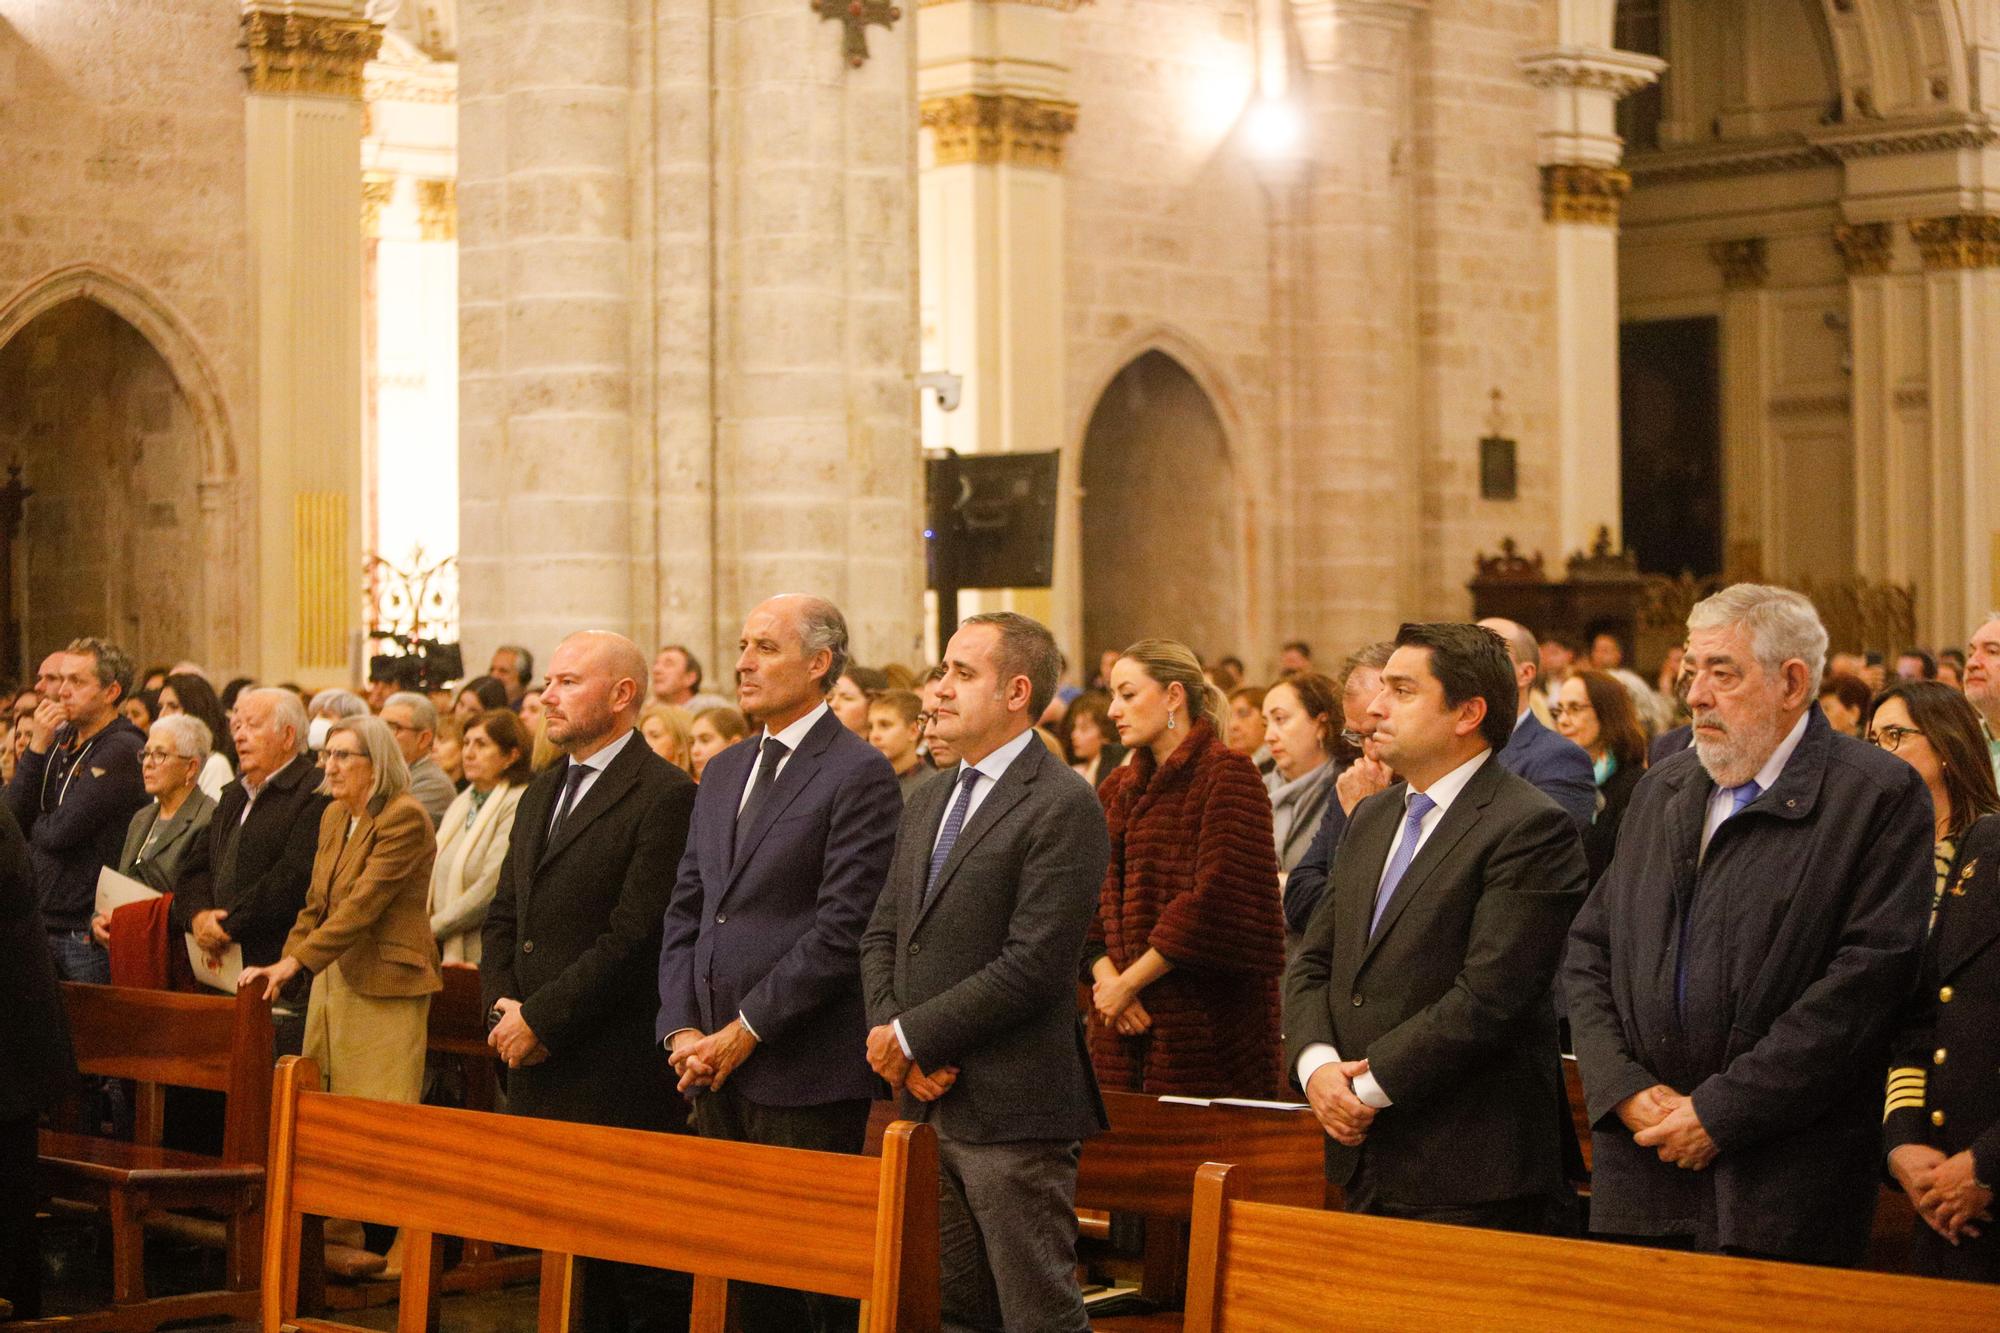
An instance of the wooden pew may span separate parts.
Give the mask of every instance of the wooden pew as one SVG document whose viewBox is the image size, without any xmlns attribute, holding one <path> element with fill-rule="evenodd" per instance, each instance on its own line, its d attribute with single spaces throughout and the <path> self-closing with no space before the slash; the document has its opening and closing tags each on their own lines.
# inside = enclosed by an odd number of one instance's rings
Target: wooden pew
<svg viewBox="0 0 2000 1333">
<path fill-rule="evenodd" d="M 1434 1327 L 1505 1330 L 1701 1330 L 1705 1333 L 1823 1333 L 1830 1328 L 1989 1330 L 2000 1326 L 2000 1289 L 1987 1286 L 1417 1223 L 1290 1207 L 1242 1199 L 1235 1168 L 1212 1163 L 1200 1168 L 1194 1191 L 1186 1324 L 1187 1333 L 1283 1333 L 1336 1327 L 1355 1333 Z"/>
<path fill-rule="evenodd" d="M 1139 1293 L 1153 1304 L 1170 1309 L 1181 1304 L 1192 1181 L 1203 1164 L 1223 1157 L 1241 1166 L 1240 1187 L 1260 1200 L 1304 1207 L 1340 1206 L 1339 1191 L 1325 1180 L 1323 1131 L 1310 1112 L 1221 1105 L 1194 1106 L 1127 1092 L 1104 1093 L 1110 1129 L 1083 1142 L 1075 1205 L 1081 1210 L 1136 1215 L 1146 1221 L 1146 1246 Z M 1130 1330 L 1178 1327 L 1177 1316 L 1114 1316 L 1095 1323 L 1102 1330 Z M 871 1119 L 870 1150 L 896 1110 L 893 1102 L 876 1102 Z"/>
<path fill-rule="evenodd" d="M 383 1103 L 322 1093 L 313 1063 L 291 1057 L 279 1062 L 273 1108 L 261 1326 L 263 1333 L 343 1333 L 353 1326 L 299 1317 L 299 1263 L 307 1215 L 341 1217 L 402 1227 L 405 1252 L 398 1317 L 399 1333 L 436 1330 L 442 1271 L 440 1235 L 466 1232 L 543 1251 L 540 1333 L 568 1333 L 576 1316 L 575 1255 L 692 1272 L 695 1286 L 694 1330 L 723 1333 L 728 1282 L 754 1282 L 867 1300 L 872 1330 L 932 1330 L 938 1326 L 937 1141 L 928 1127 L 900 1122 L 888 1127 L 881 1160 L 448 1109 Z"/>
<path fill-rule="evenodd" d="M 427 1023 L 427 1051 L 455 1062 L 464 1079 L 466 1110 L 494 1111 L 498 1097 L 497 1058 L 486 1043 L 487 1030 L 478 969 L 466 964 L 447 963 L 441 966 L 443 989 L 433 997 Z M 465 1237 L 458 1262 L 444 1272 L 442 1281 L 445 1292 L 481 1291 L 535 1279 L 540 1270 L 540 1257 L 532 1253 L 500 1255 L 491 1240 Z M 335 1310 L 352 1310 L 387 1304 L 397 1299 L 398 1285 L 394 1280 L 331 1284 L 325 1290 L 326 1305 Z"/>
<path fill-rule="evenodd" d="M 113 1307 L 106 1311 L 50 1322 L 76 1332 L 152 1330 L 169 1321 L 217 1315 L 246 1319 L 255 1315 L 273 1042 L 269 1003 L 248 991 L 229 996 L 63 983 L 63 991 L 79 1067 L 86 1074 L 138 1081 L 135 1141 L 129 1142 L 76 1133 L 45 1131 L 40 1135 L 40 1166 L 47 1194 L 98 1205 L 109 1219 L 113 1256 Z M 149 1213 L 179 1209 L 208 1209 L 224 1214 L 226 1285 L 221 1290 L 148 1298 L 144 1281 L 144 1220 Z M 165 1085 L 219 1091 L 227 1096 L 223 1152 L 216 1157 L 160 1148 L 162 1092 Z"/>
</svg>

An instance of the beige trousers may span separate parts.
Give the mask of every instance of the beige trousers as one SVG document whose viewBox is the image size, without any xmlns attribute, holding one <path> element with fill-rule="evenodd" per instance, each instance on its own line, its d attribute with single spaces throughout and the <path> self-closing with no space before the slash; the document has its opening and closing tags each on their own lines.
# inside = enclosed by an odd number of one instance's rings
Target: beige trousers
<svg viewBox="0 0 2000 1333">
<path fill-rule="evenodd" d="M 431 996 L 403 997 L 371 997 L 356 992 L 344 982 L 337 962 L 312 979 L 301 1053 L 317 1062 L 328 1092 L 413 1105 L 421 1099 Z"/>
</svg>

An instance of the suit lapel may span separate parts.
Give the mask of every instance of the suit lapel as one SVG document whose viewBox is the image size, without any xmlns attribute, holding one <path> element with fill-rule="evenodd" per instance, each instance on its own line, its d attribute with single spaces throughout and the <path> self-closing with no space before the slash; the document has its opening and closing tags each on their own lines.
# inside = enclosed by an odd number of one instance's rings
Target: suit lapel
<svg viewBox="0 0 2000 1333">
<path fill-rule="evenodd" d="M 831 729 L 845 726 L 828 710 L 813 726 L 784 765 L 761 805 L 753 815 L 751 827 L 744 838 L 736 840 L 732 821 L 732 860 L 729 878 L 731 886 L 743 871 L 766 832 L 818 772 L 824 751 L 834 738 Z"/>
<path fill-rule="evenodd" d="M 613 806 L 636 782 L 636 766 L 640 758 L 636 751 L 645 744 L 634 731 L 608 767 L 597 776 L 567 814 L 555 839 L 545 847 L 537 863 L 539 868 L 558 856 L 598 817 Z M 562 781 L 567 782 L 567 767 L 562 771 Z"/>
<path fill-rule="evenodd" d="M 1383 910 L 1379 925 L 1371 934 L 1361 956 L 1364 964 L 1391 930 L 1402 913 L 1470 829 L 1475 826 L 1492 797 L 1498 766 L 1496 755 L 1481 766 L 1458 796 L 1439 817 L 1439 821 L 1412 860 Z"/>
<path fill-rule="evenodd" d="M 1040 758 L 1047 753 L 1038 741 L 1031 741 L 1029 747 L 1016 757 L 992 792 L 985 797 L 961 831 L 939 875 L 935 886 L 921 906 L 918 915 L 920 922 L 943 896 L 955 874 L 978 841 L 1010 810 L 1025 797 L 1029 783 L 1037 776 Z M 933 838 L 925 847 L 923 878 L 927 878 L 929 858 L 935 842 L 935 829 Z M 958 787 L 956 782 L 949 789 L 956 800 Z M 918 891 L 921 896 L 925 890 L 920 882 Z"/>
<path fill-rule="evenodd" d="M 372 841 L 375 820 L 369 814 L 353 817 L 353 829 L 345 834 L 345 840 L 337 857 L 329 887 L 339 884 L 349 877 L 350 867 L 357 865 L 362 858 L 364 845 Z M 344 821 L 336 824 L 336 838 L 347 825 Z"/>
<path fill-rule="evenodd" d="M 1402 817 L 1405 786 L 1399 783 L 1390 788 L 1365 811 L 1356 810 L 1367 821 L 1355 829 L 1352 857 L 1337 862 L 1344 872 L 1342 886 L 1348 897 L 1335 909 L 1344 913 L 1342 936 L 1359 944 L 1347 954 L 1358 962 L 1367 947 L 1375 895 Z"/>
<path fill-rule="evenodd" d="M 2000 901 L 1993 896 L 2000 887 L 2000 874 L 1980 863 L 1993 857 L 1992 850 L 1960 859 L 1950 868 L 1938 920 L 1938 971 L 1940 978 L 1949 978 L 2000 938 Z"/>
</svg>

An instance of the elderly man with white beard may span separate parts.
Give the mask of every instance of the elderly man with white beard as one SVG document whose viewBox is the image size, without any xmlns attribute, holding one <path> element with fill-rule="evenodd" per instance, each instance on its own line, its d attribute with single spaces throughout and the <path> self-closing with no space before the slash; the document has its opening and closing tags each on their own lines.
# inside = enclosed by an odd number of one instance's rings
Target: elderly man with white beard
<svg viewBox="0 0 2000 1333">
<path fill-rule="evenodd" d="M 1564 973 L 1572 1030 L 1593 1129 L 1592 1231 L 1657 1244 L 1829 1264 L 1851 1264 L 1863 1257 L 1879 1182 L 1879 1111 L 1895 1014 L 1917 978 L 1933 882 L 1931 802 L 1922 781 L 1892 755 L 1834 732 L 1815 704 L 1828 638 L 1810 601 L 1789 590 L 1739 583 L 1697 604 L 1688 620 L 1694 745 L 1654 766 L 1633 794 L 1613 861 L 1573 925 Z"/>
</svg>

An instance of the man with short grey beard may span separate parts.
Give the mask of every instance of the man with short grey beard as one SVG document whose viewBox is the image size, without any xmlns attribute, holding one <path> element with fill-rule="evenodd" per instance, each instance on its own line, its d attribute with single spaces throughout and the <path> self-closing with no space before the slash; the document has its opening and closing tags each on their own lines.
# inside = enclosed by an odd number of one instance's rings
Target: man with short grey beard
<svg viewBox="0 0 2000 1333">
<path fill-rule="evenodd" d="M 1933 811 L 1924 782 L 1895 756 L 1834 732 L 1815 704 L 1828 638 L 1810 601 L 1789 590 L 1739 583 L 1698 604 L 1688 620 L 1694 745 L 1653 767 L 1635 790 L 1612 862 L 1573 925 L 1564 976 L 1575 1046 L 1593 1130 L 1592 1231 L 1657 1243 L 1818 1263 L 1851 1264 L 1863 1257 L 1878 1186 L 1881 1094 L 1897 1007 L 1917 977 L 1932 888 Z"/>
</svg>

